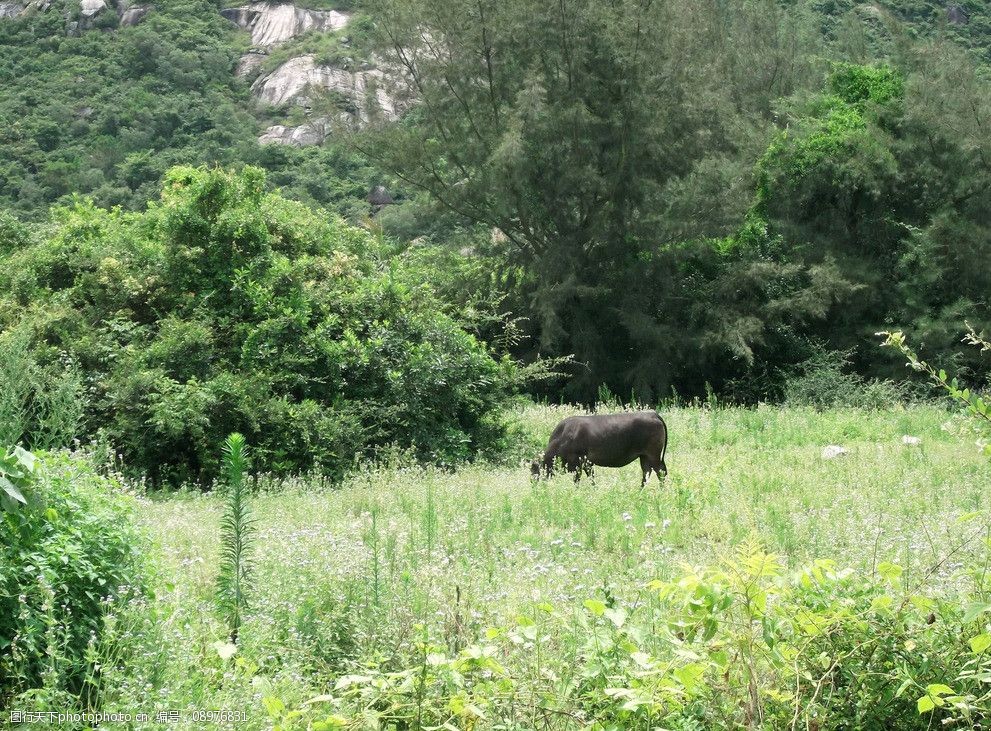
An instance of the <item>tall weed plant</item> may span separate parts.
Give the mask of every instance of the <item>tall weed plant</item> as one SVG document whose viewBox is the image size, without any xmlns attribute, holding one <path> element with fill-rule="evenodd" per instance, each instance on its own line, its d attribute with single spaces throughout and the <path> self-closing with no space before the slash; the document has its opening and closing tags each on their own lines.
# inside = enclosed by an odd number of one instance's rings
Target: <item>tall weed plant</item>
<svg viewBox="0 0 991 731">
<path fill-rule="evenodd" d="M 243 435 L 232 433 L 226 440 L 223 449 L 223 472 L 227 485 L 227 498 L 226 511 L 221 523 L 221 564 L 217 584 L 217 598 L 221 613 L 228 627 L 231 642 L 236 643 L 248 603 L 252 570 L 251 551 L 254 540 L 255 528 L 248 501 L 248 488 L 244 479 L 248 466 L 248 449 Z"/>
</svg>

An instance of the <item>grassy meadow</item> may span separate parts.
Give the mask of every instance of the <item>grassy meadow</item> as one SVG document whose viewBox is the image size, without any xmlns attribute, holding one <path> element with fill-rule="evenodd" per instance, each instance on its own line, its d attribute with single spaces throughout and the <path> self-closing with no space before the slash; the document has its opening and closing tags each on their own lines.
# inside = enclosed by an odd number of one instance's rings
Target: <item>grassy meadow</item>
<svg viewBox="0 0 991 731">
<path fill-rule="evenodd" d="M 524 461 L 508 466 L 474 465 L 454 471 L 392 465 L 365 468 L 338 488 L 301 479 L 276 485 L 263 481 L 252 505 L 257 527 L 251 605 L 233 661 L 220 658 L 226 635 L 213 607 L 223 500 L 216 494 L 152 495 L 140 498 L 140 520 L 152 539 L 158 568 L 148 627 L 120 628 L 121 637 L 130 633 L 128 671 L 111 683 L 110 707 L 241 710 L 237 728 L 305 728 L 314 722 L 312 698 L 340 688 L 340 679 L 365 667 L 398 668 L 408 661 L 409 647 L 432 647 L 433 656 L 456 653 L 506 632 L 523 651 L 500 660 L 512 674 L 544 652 L 545 672 L 560 676 L 585 638 L 581 618 L 595 602 L 626 609 L 632 619 L 653 600 L 649 582 L 685 576 L 688 566 L 717 565 L 741 544 L 755 539 L 779 560 L 783 574 L 825 557 L 870 577 L 889 563 L 901 567 L 899 592 L 937 595 L 952 591 L 967 581 L 960 570 L 984 560 L 981 522 L 959 520 L 989 507 L 991 474 L 972 442 L 957 432 L 951 413 L 929 405 L 880 412 L 762 407 L 756 409 L 684 407 L 663 412 L 669 427 L 668 479 L 641 487 L 638 463 L 619 470 L 602 469 L 576 486 L 567 474 L 534 484 Z M 574 409 L 530 406 L 518 415 L 535 440 L 545 440 L 556 423 Z M 562 709 L 501 728 L 584 728 L 582 717 Z M 484 713 L 467 724 L 454 713 L 447 728 L 487 728 Z M 345 727 L 345 716 L 329 716 L 311 728 Z M 375 728 L 377 722 L 356 714 L 346 720 L 354 728 Z M 841 444 L 849 453 L 826 461 L 822 448 Z M 560 626 L 544 629 L 538 617 L 552 610 Z M 903 445 L 903 434 L 921 438 L 919 446 Z M 178 725 L 197 729 L 202 723 L 184 718 Z M 534 626 L 518 637 L 505 628 Z"/>
</svg>

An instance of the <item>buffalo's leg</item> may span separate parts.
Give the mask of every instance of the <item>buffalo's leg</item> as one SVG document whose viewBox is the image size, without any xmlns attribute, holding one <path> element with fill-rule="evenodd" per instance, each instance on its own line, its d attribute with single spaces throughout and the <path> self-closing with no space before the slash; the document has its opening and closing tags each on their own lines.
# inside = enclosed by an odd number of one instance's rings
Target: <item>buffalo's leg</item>
<svg viewBox="0 0 991 731">
<path fill-rule="evenodd" d="M 580 458 L 574 457 L 563 460 L 566 471 L 574 474 L 574 481 L 576 485 L 579 483 L 581 475 L 582 467 Z"/>
<path fill-rule="evenodd" d="M 642 480 L 641 487 L 645 486 L 652 471 L 657 475 L 659 482 L 663 484 L 663 478 L 666 474 L 666 467 L 662 459 L 649 457 L 645 455 L 640 457 L 640 461 L 642 472 Z"/>
</svg>

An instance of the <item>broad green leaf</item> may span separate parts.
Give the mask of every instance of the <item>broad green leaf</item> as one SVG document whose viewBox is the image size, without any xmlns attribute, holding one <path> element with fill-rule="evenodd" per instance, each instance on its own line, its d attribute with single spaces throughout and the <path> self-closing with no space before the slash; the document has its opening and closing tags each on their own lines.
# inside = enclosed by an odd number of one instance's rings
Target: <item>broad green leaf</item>
<svg viewBox="0 0 991 731">
<path fill-rule="evenodd" d="M 987 633 L 982 633 L 970 639 L 969 643 L 972 650 L 976 655 L 982 653 L 991 646 L 991 634 Z"/>
<path fill-rule="evenodd" d="M 285 705 L 277 696 L 266 696 L 261 700 L 270 717 L 277 718 L 285 711 Z"/>
<path fill-rule="evenodd" d="M 637 697 L 634 691 L 628 688 L 605 688 L 603 692 L 608 697 L 614 697 L 631 699 Z"/>
<path fill-rule="evenodd" d="M 20 490 L 11 482 L 6 477 L 0 476 L 0 488 L 12 499 L 22 504 L 26 504 L 26 500 Z"/>
<path fill-rule="evenodd" d="M 603 616 L 607 607 L 601 600 L 587 599 L 583 603 L 586 609 L 596 616 Z"/>
<path fill-rule="evenodd" d="M 936 603 L 932 598 L 917 594 L 910 595 L 911 604 L 921 611 L 931 611 L 936 608 Z"/>
<path fill-rule="evenodd" d="M 872 602 L 871 607 L 872 611 L 880 611 L 889 609 L 893 603 L 892 597 L 886 595 L 875 598 Z"/>
<path fill-rule="evenodd" d="M 313 722 L 313 731 L 331 731 L 335 729 L 347 728 L 348 724 L 347 718 L 337 715 L 331 715 L 322 720 Z"/>
<path fill-rule="evenodd" d="M 34 473 L 37 459 L 34 454 L 26 450 L 19 446 L 15 446 L 13 450 L 13 454 L 21 464 L 30 473 Z"/>
<path fill-rule="evenodd" d="M 616 609 L 606 609 L 604 613 L 605 617 L 611 621 L 617 628 L 621 628 L 625 622 L 626 618 L 626 612 L 621 607 Z"/>
<path fill-rule="evenodd" d="M 318 703 L 328 702 L 332 702 L 335 698 L 334 696 L 327 694 L 322 694 L 309 699 L 303 703 L 307 705 Z"/>
<path fill-rule="evenodd" d="M 934 709 L 936 704 L 930 696 L 926 695 L 918 699 L 917 703 L 918 713 L 921 714 L 929 712 Z"/>
<path fill-rule="evenodd" d="M 984 613 L 991 611 L 991 603 L 985 602 L 972 602 L 966 606 L 964 615 L 962 619 L 963 624 L 968 624 L 972 622 Z"/>
<path fill-rule="evenodd" d="M 902 567 L 886 561 L 880 563 L 877 568 L 878 573 L 887 581 L 893 584 L 897 583 L 903 572 Z"/>
<path fill-rule="evenodd" d="M 983 515 L 983 511 L 970 511 L 972 512 L 965 513 L 959 516 L 956 520 L 957 523 L 963 523 L 968 522 L 982 515 Z"/>
<path fill-rule="evenodd" d="M 220 641 L 213 643 L 213 647 L 222 660 L 228 660 L 234 656 L 237 652 L 237 646 L 231 643 Z"/>
</svg>

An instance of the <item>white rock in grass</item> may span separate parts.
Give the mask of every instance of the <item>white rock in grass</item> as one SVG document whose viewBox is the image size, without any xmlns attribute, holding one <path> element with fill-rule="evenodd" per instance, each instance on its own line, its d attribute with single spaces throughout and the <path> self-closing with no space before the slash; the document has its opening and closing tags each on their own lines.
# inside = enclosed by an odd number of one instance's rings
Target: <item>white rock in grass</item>
<svg viewBox="0 0 991 731">
<path fill-rule="evenodd" d="M 913 436 L 907 435 L 903 435 L 902 440 L 903 445 L 910 446 L 920 446 L 922 442 L 921 438 Z"/>
<path fill-rule="evenodd" d="M 848 450 L 842 446 L 836 445 L 827 445 L 822 451 L 822 459 L 832 459 L 839 456 L 848 454 Z"/>
</svg>

